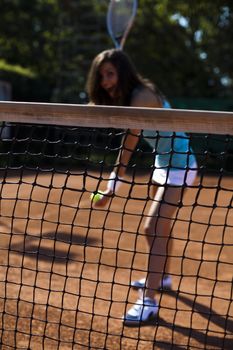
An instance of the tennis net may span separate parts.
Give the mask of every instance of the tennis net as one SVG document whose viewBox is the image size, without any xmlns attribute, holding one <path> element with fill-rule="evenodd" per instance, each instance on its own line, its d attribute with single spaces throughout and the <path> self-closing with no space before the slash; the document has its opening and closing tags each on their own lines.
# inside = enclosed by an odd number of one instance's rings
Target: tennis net
<svg viewBox="0 0 233 350">
<path fill-rule="evenodd" d="M 1 174 L 0 197 L 0 337 L 1 349 L 208 349 L 233 349 L 233 284 L 233 259 L 232 255 L 233 239 L 233 113 L 223 112 L 73 105 L 6 102 L 0 102 L 1 137 L 0 144 L 0 170 Z M 172 221 L 167 253 L 167 269 L 172 281 L 171 290 L 158 290 L 156 297 L 159 303 L 159 313 L 157 319 L 145 326 L 129 327 L 122 322 L 122 316 L 137 299 L 138 292 L 131 287 L 131 282 L 147 276 L 149 254 L 143 227 L 154 198 L 151 192 L 155 157 L 161 153 L 167 161 L 165 168 L 172 167 L 172 156 L 179 153 L 175 148 L 176 133 L 184 133 L 177 137 L 188 139 L 187 158 L 196 157 L 197 177 L 190 186 L 185 181 L 185 194 Z M 123 148 L 122 140 L 129 134 L 131 129 L 157 130 L 146 135 L 140 132 L 137 145 L 129 163 L 119 191 L 114 193 L 105 207 L 95 207 L 90 199 L 91 194 L 104 189 L 111 173 Z M 169 153 L 159 150 L 159 141 L 165 139 L 169 144 Z"/>
</svg>

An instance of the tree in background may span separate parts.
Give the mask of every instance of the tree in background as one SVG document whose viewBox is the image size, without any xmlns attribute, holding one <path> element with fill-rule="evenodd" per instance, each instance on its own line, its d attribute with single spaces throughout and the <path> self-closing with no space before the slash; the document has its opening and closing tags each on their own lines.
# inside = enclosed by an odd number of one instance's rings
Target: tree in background
<svg viewBox="0 0 233 350">
<path fill-rule="evenodd" d="M 0 23 L 0 57 L 8 64 L 0 65 L 2 76 L 13 83 L 13 99 L 70 102 L 80 102 L 80 93 L 83 91 L 87 68 L 93 52 L 98 51 L 101 45 L 105 46 L 102 36 L 106 37 L 103 27 L 106 8 L 106 2 L 100 5 L 94 0 L 74 0 L 36 0 L 32 2 L 25 0 L 3 0 L 1 4 Z M 15 69 L 10 69 L 8 65 L 13 65 L 18 64 L 23 70 L 27 69 L 28 74 L 15 74 Z"/>
<path fill-rule="evenodd" d="M 113 46 L 106 30 L 106 15 L 108 0 L 2 0 L 0 16 L 0 69 L 1 77 L 11 82 L 13 86 L 13 100 L 24 100 L 81 103 L 86 101 L 84 91 L 87 72 L 91 61 L 97 52 Z M 169 98 L 197 98 L 201 97 L 212 98 L 225 98 L 233 95 L 232 66 L 233 5 L 232 1 L 222 0 L 201 0 L 197 1 L 177 0 L 139 0 L 139 7 L 135 23 L 126 43 L 125 50 L 134 60 L 141 73 L 156 82 Z M 22 68 L 17 71 L 12 68 L 17 66 Z"/>
<path fill-rule="evenodd" d="M 221 1 L 210 1 L 206 0 L 200 1 L 159 1 L 141 0 L 137 22 L 130 40 L 129 45 L 130 50 L 135 59 L 145 72 L 149 66 L 148 72 L 153 78 L 169 96 L 204 97 L 230 96 L 232 93 L 232 62 L 231 58 L 233 48 L 231 44 L 232 39 L 233 23 L 232 11 L 233 3 Z M 143 55 L 138 55 L 138 46 Z M 225 81 L 222 79 L 226 75 Z"/>
</svg>

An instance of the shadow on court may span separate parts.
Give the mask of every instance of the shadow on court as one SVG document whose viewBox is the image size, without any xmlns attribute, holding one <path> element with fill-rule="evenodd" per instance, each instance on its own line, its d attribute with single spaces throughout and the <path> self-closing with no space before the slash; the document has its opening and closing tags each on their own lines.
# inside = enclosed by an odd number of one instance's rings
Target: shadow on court
<svg viewBox="0 0 233 350">
<path fill-rule="evenodd" d="M 18 243 L 11 243 L 10 247 L 10 251 L 21 255 L 28 258 L 46 262 L 62 264 L 74 261 L 76 261 L 80 255 L 80 247 L 93 246 L 97 244 L 98 240 L 91 237 L 74 234 L 69 234 L 61 232 L 57 233 L 52 232 L 44 234 L 42 237 L 37 237 L 29 235 L 25 237 L 18 237 Z"/>
<path fill-rule="evenodd" d="M 202 317 L 206 319 L 210 322 L 221 328 L 222 328 L 223 332 L 227 333 L 227 332 L 231 333 L 232 337 L 231 344 L 231 350 L 233 347 L 233 320 L 228 319 L 222 316 L 217 313 L 212 309 L 200 303 L 195 300 L 192 300 L 188 298 L 173 291 L 168 293 L 175 298 L 180 300 L 185 304 L 190 307 L 195 311 L 199 313 Z"/>
</svg>

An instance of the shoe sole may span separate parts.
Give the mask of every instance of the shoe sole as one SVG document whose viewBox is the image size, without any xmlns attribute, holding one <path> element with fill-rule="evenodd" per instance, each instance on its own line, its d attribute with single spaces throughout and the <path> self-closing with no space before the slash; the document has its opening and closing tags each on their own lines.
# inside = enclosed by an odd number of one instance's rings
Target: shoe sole
<svg viewBox="0 0 233 350">
<path fill-rule="evenodd" d="M 172 289 L 172 287 L 170 286 L 164 287 L 160 286 L 158 290 L 161 291 L 171 291 Z M 145 285 L 140 287 L 139 286 L 131 285 L 131 288 L 135 290 L 144 289 L 145 289 Z"/>
<path fill-rule="evenodd" d="M 141 321 L 128 320 L 124 320 L 123 318 L 123 325 L 129 327 L 137 327 L 149 325 L 156 325 L 158 322 L 158 315 L 153 315 L 155 316 L 150 316 L 149 319 L 148 319 L 145 321 L 139 320 Z"/>
</svg>

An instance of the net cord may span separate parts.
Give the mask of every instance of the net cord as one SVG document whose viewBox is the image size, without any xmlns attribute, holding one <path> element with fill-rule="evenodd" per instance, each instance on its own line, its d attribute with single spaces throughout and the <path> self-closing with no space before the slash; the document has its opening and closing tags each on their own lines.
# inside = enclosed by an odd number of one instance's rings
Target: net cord
<svg viewBox="0 0 233 350">
<path fill-rule="evenodd" d="M 164 131 L 171 130 L 175 132 L 189 132 L 206 133 L 228 135 L 233 135 L 233 112 L 226 112 L 202 110 L 173 109 L 155 108 L 142 108 L 126 107 L 104 106 L 98 106 L 71 104 L 41 103 L 26 102 L 0 102 L 0 121 L 8 122 L 27 123 L 51 125 L 61 125 L 70 126 L 91 127 L 98 124 L 98 127 L 121 128 L 127 129 L 133 128 Z M 221 123 L 218 121 L 221 117 Z"/>
</svg>

